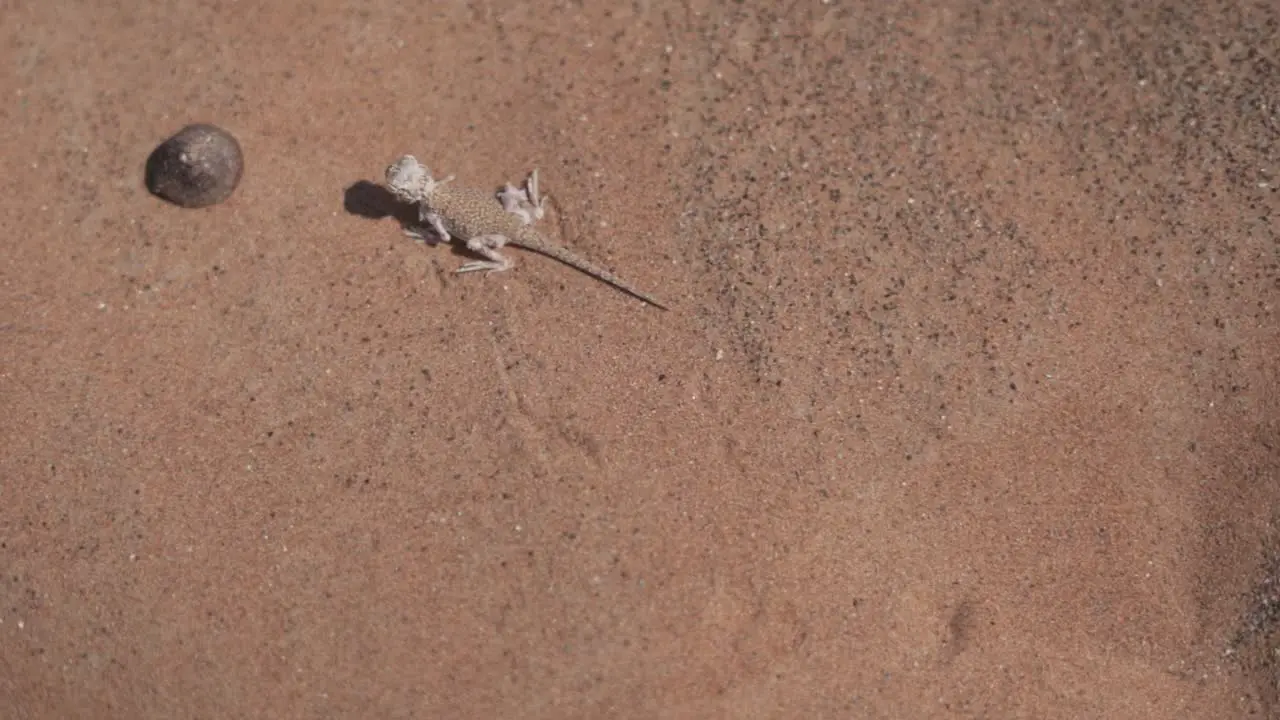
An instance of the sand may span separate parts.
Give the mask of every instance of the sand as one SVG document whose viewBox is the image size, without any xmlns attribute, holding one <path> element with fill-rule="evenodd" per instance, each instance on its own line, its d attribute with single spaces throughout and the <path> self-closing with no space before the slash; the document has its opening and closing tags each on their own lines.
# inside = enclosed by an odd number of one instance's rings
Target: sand
<svg viewBox="0 0 1280 720">
<path fill-rule="evenodd" d="M 0 279 L 0 712 L 7 718 L 1250 718 L 1280 717 L 1275 655 L 1280 651 L 1280 361 L 1280 197 L 1280 8 L 1266 3 L 812 2 L 775 3 L 219 2 L 176 1 L 128 10 L 74 2 L 10 4 L 1 23 L 7 51 L 1 184 L 6 246 Z M 406 152 L 459 182 L 495 188 L 538 167 L 555 201 L 545 232 L 671 303 L 665 314 L 547 258 L 515 250 L 516 269 L 491 276 L 454 274 L 465 254 L 406 240 L 376 186 L 387 163 Z M 230 130 L 245 149 L 245 178 L 225 204 L 190 211 L 147 193 L 142 166 L 156 144 L 192 121 Z"/>
</svg>

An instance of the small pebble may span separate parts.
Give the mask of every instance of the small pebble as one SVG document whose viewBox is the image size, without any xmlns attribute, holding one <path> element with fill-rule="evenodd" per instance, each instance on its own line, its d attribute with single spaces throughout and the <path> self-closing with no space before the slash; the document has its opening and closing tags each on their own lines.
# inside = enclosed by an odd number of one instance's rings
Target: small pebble
<svg viewBox="0 0 1280 720">
<path fill-rule="evenodd" d="M 146 162 L 145 183 L 150 192 L 181 207 L 192 208 L 204 207 L 220 203 L 229 197 L 237 186 L 243 171 L 243 155 L 239 144 L 233 135 L 214 125 L 194 124 L 186 127 L 162 143 L 151 153 Z"/>
</svg>

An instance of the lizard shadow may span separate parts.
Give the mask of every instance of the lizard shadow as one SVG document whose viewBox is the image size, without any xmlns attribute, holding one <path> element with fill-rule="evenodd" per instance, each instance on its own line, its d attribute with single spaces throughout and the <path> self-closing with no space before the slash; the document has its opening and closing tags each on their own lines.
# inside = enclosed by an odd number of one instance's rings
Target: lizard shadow
<svg viewBox="0 0 1280 720">
<path fill-rule="evenodd" d="M 403 225 L 418 223 L 418 213 L 414 206 L 399 202 L 393 194 L 380 185 L 366 180 L 361 180 L 346 188 L 344 192 L 344 210 L 350 214 L 376 220 L 391 216 Z"/>
</svg>

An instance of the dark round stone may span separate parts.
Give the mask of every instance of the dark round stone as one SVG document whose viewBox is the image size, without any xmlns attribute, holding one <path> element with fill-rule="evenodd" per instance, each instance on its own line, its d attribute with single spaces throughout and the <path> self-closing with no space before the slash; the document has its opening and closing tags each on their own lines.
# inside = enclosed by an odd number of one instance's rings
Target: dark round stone
<svg viewBox="0 0 1280 720">
<path fill-rule="evenodd" d="M 238 141 L 228 132 L 214 125 L 194 124 L 186 127 L 162 143 L 151 153 L 146 162 L 145 183 L 150 192 L 182 207 L 195 208 L 217 204 L 230 196 L 238 184 L 243 171 L 243 155 Z"/>
</svg>

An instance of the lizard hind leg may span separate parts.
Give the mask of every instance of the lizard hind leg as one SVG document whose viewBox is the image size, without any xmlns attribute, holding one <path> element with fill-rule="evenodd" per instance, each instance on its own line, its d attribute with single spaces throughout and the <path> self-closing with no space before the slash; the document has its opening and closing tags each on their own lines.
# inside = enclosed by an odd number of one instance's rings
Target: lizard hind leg
<svg viewBox="0 0 1280 720">
<path fill-rule="evenodd" d="M 514 266 L 514 262 L 508 257 L 497 251 L 509 242 L 506 236 L 498 234 L 474 236 L 466 241 L 466 246 L 468 250 L 485 258 L 485 260 L 474 261 L 463 264 L 456 272 L 461 273 L 481 271 L 490 272 L 499 272 L 509 270 Z"/>
<path fill-rule="evenodd" d="M 517 188 L 508 183 L 498 194 L 498 198 L 506 212 L 517 215 L 525 225 L 529 225 L 537 220 L 542 219 L 545 213 L 545 199 L 540 195 L 538 187 L 538 172 L 535 168 L 526 180 L 523 189 Z"/>
</svg>

